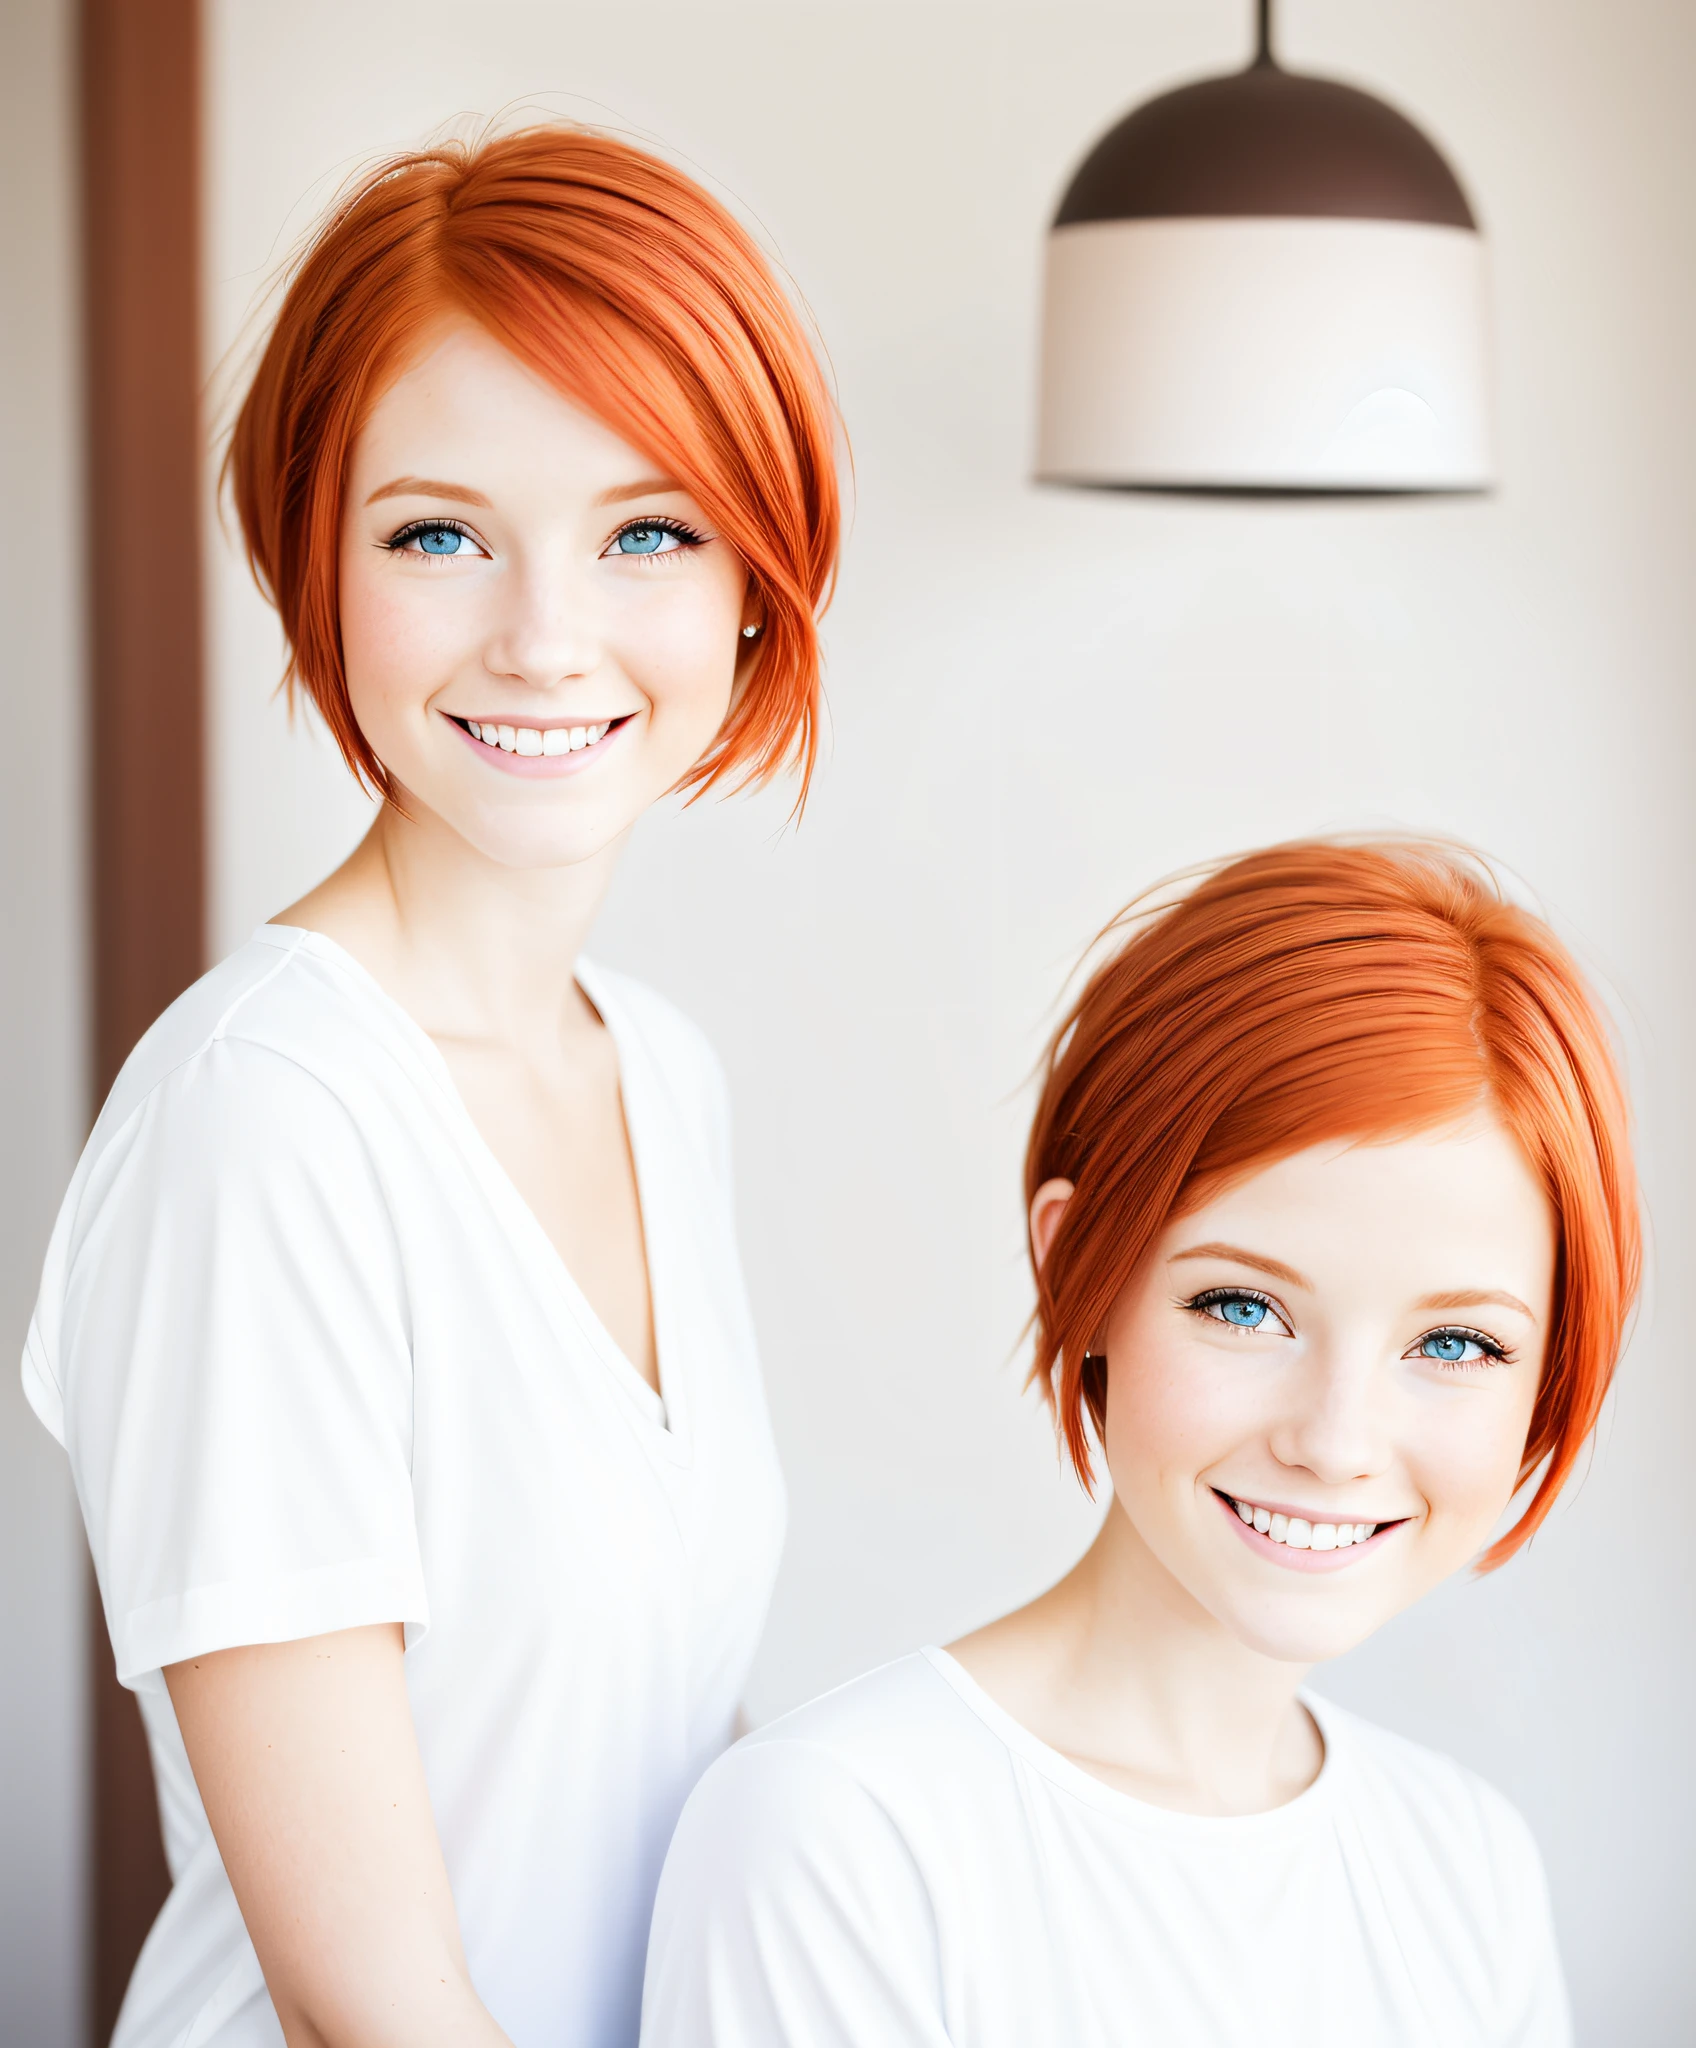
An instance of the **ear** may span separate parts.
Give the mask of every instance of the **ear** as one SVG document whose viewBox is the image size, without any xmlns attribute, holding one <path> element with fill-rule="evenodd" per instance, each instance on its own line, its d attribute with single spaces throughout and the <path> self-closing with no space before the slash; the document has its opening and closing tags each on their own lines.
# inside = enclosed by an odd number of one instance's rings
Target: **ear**
<svg viewBox="0 0 1696 2048">
<path fill-rule="evenodd" d="M 1066 1208 L 1074 1193 L 1074 1184 L 1067 1180 L 1056 1178 L 1045 1182 L 1036 1192 L 1030 1207 L 1030 1234 L 1034 1260 L 1039 1271 L 1044 1264 Z"/>
</svg>

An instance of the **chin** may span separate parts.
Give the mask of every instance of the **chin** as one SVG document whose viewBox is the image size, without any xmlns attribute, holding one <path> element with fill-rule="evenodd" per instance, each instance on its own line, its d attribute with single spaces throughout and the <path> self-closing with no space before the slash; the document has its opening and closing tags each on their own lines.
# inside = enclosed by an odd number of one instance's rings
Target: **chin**
<svg viewBox="0 0 1696 2048">
<path fill-rule="evenodd" d="M 1357 1629 L 1317 1626 L 1256 1627 L 1244 1625 L 1233 1629 L 1246 1647 L 1275 1662 L 1297 1666 L 1312 1666 L 1330 1662 L 1350 1651 L 1375 1631 L 1370 1627 Z"/>
<path fill-rule="evenodd" d="M 598 858 L 627 833 L 630 821 L 619 819 L 598 830 L 596 820 L 569 826 L 538 821 L 536 829 L 468 830 L 462 834 L 489 862 L 513 871 L 538 871 L 574 867 Z"/>
<path fill-rule="evenodd" d="M 513 871 L 536 871 L 571 867 L 596 859 L 622 839 L 634 821 L 626 807 L 605 802 L 559 801 L 530 804 L 431 804 L 423 802 L 452 832 L 491 864 Z"/>
<path fill-rule="evenodd" d="M 1207 1603 L 1217 1619 L 1247 1648 L 1273 1661 L 1294 1665 L 1312 1665 L 1330 1661 L 1359 1646 L 1391 1617 L 1388 1612 L 1364 1612 L 1355 1600 L 1315 1588 L 1313 1595 L 1292 1600 L 1273 1594 L 1239 1596 L 1232 1600 Z"/>
</svg>

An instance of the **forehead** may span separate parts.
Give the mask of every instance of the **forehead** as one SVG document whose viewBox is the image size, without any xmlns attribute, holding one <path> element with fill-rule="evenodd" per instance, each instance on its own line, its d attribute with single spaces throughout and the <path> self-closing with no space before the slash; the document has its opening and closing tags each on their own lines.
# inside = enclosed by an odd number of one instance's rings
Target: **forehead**
<svg viewBox="0 0 1696 2048">
<path fill-rule="evenodd" d="M 1465 1286 L 1509 1288 L 1527 1302 L 1547 1301 L 1552 1287 L 1556 1236 L 1554 1214 L 1541 1181 L 1512 1135 L 1493 1119 L 1478 1119 L 1463 1126 L 1381 1142 L 1334 1142 L 1299 1151 L 1247 1175 L 1171 1224 L 1163 1235 L 1162 1255 L 1169 1258 L 1186 1244 L 1220 1241 L 1275 1258 L 1325 1287 L 1420 1293 Z"/>
<path fill-rule="evenodd" d="M 546 475 L 559 487 L 579 479 L 591 491 L 651 474 L 654 467 L 603 421 L 574 402 L 471 321 L 455 321 L 433 332 L 372 402 L 353 446 L 350 469 L 353 489 L 370 484 L 377 472 L 455 479 L 485 490 L 488 482 Z"/>
</svg>

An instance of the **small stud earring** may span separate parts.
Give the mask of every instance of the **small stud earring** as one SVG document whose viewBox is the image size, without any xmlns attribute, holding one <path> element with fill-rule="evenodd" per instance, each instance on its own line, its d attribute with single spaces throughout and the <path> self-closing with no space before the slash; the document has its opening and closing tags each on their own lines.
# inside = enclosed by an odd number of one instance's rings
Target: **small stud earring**
<svg viewBox="0 0 1696 2048">
<path fill-rule="evenodd" d="M 742 629 L 742 637 L 746 639 L 752 639 L 756 637 L 762 628 L 757 624 L 747 624 Z"/>
</svg>

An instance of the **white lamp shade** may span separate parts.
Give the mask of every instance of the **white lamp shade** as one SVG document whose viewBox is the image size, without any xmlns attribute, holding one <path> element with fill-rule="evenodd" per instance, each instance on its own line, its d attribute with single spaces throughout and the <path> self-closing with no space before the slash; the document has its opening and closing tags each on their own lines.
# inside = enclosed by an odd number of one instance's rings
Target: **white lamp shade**
<svg viewBox="0 0 1696 2048">
<path fill-rule="evenodd" d="M 1052 230 L 1047 253 L 1037 474 L 1046 481 L 1153 488 L 1321 491 L 1471 491 L 1491 483 L 1487 266 L 1484 241 L 1473 228 L 1394 219 L 1194 216 L 1077 221 Z"/>
</svg>

